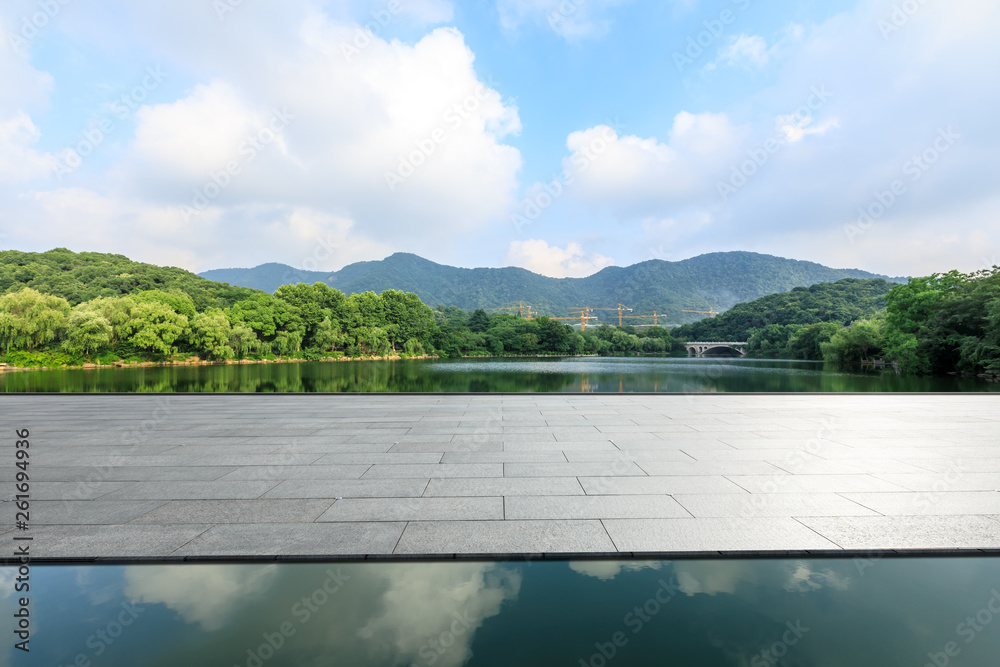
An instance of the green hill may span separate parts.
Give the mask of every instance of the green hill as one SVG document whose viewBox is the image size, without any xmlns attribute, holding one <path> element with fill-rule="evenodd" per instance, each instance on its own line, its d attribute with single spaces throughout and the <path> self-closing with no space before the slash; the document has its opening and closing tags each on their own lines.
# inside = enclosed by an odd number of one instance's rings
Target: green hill
<svg viewBox="0 0 1000 667">
<path fill-rule="evenodd" d="M 89 252 L 75 253 L 64 248 L 58 248 L 42 253 L 21 252 L 12 250 L 0 251 L 0 294 L 17 291 L 26 286 L 45 294 L 50 294 L 65 298 L 72 306 L 99 297 L 113 297 L 149 290 L 182 291 L 191 297 L 199 311 L 209 307 L 226 307 L 253 294 L 256 290 L 211 281 L 183 269 L 135 262 L 122 255 Z"/>
<path fill-rule="evenodd" d="M 562 315 L 572 306 L 616 307 L 619 302 L 639 313 L 662 313 L 670 323 L 691 322 L 702 317 L 682 310 L 710 310 L 725 311 L 739 303 L 799 287 L 851 278 L 903 281 L 854 269 L 833 269 L 816 263 L 747 252 L 719 252 L 676 262 L 652 260 L 626 267 L 608 267 L 587 278 L 554 279 L 515 267 L 466 269 L 438 264 L 409 253 L 397 253 L 381 261 L 358 262 L 335 272 L 306 272 L 281 264 L 266 264 L 250 269 L 216 269 L 198 274 L 205 278 L 272 292 L 282 285 L 297 282 L 322 282 L 347 294 L 392 289 L 416 293 L 425 304 L 455 306 L 467 310 L 513 306 L 523 301 L 541 314 Z M 603 320 L 611 317 L 607 311 L 598 314 Z"/>
<path fill-rule="evenodd" d="M 719 316 L 684 325 L 673 330 L 672 335 L 688 340 L 705 341 L 747 341 L 755 329 L 762 329 L 770 325 L 807 325 L 825 322 L 846 326 L 858 320 L 870 318 L 886 308 L 885 298 L 893 284 L 883 279 L 864 279 L 848 278 L 832 283 L 821 283 L 807 287 L 796 287 L 790 291 L 771 295 L 745 303 L 741 303 Z"/>
</svg>

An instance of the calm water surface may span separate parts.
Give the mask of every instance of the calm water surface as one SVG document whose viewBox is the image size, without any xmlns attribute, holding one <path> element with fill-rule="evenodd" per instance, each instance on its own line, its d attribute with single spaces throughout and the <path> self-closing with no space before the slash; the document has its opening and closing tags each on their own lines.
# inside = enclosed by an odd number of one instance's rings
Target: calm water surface
<svg viewBox="0 0 1000 667">
<path fill-rule="evenodd" d="M 814 362 L 725 358 L 713 359 L 653 357 L 633 358 L 568 358 L 486 359 L 326 362 L 72 370 L 24 371 L 0 375 L 0 392 L 563 392 L 567 393 L 608 392 L 911 392 L 991 391 L 1000 389 L 1000 384 L 974 378 L 904 376 L 890 371 L 839 371 Z"/>
<path fill-rule="evenodd" d="M 296 667 L 343 665 L 352 667 L 669 666 L 682 667 L 836 667 L 952 665 L 996 667 L 1000 653 L 1000 558 L 868 559 L 831 560 L 491 562 L 298 564 L 234 564 L 31 566 L 32 636 L 28 655 L 15 650 L 8 631 L 3 664 L 41 666 L 174 667 L 181 665 Z M 0 568 L 0 576 L 8 584 L 17 576 L 13 568 Z M 14 600 L 8 595 L 3 608 L 14 610 Z"/>
</svg>

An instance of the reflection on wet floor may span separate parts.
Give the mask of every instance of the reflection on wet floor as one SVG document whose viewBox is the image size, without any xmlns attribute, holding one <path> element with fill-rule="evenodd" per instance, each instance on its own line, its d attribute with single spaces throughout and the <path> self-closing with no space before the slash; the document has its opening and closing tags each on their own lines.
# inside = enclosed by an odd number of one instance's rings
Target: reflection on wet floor
<svg viewBox="0 0 1000 667">
<path fill-rule="evenodd" d="M 507 562 L 413 562 L 35 566 L 32 570 L 34 626 L 30 655 L 11 650 L 4 664 L 160 666 L 184 664 L 260 667 L 266 665 L 437 666 L 564 665 L 601 667 L 605 665 L 751 666 L 770 665 L 895 665 L 952 664 L 992 666 L 1000 652 L 1000 558 L 876 558 L 857 557 L 825 560 L 541 561 Z M 0 577 L 10 584 L 17 571 L 4 567 Z"/>
</svg>

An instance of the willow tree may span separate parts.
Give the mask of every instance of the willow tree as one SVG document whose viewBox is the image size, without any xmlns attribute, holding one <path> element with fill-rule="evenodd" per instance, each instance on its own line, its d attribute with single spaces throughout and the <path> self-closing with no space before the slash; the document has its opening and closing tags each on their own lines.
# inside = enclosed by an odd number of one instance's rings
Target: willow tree
<svg viewBox="0 0 1000 667">
<path fill-rule="evenodd" d="M 13 351 L 33 351 L 37 348 L 54 342 L 64 336 L 70 312 L 70 306 L 67 300 L 56 296 L 42 294 L 31 288 L 25 288 L 17 292 L 0 296 L 0 349 L 6 352 Z"/>
<path fill-rule="evenodd" d="M 111 346 L 113 327 L 102 314 L 85 303 L 74 307 L 69 317 L 67 336 L 61 347 L 71 354 L 80 354 L 91 356 Z"/>
</svg>

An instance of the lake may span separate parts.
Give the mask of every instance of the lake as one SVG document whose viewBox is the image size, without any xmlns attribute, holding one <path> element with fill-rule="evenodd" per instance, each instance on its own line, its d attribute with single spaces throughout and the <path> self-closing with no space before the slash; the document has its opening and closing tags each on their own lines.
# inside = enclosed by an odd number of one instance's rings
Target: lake
<svg viewBox="0 0 1000 667">
<path fill-rule="evenodd" d="M 837 370 L 819 362 L 721 358 L 632 357 L 559 357 L 551 358 L 508 358 L 285 363 L 23 371 L 0 374 L 0 392 L 411 392 L 562 392 L 566 393 L 677 392 L 947 392 L 1000 390 L 1000 384 L 978 378 L 906 376 L 890 370 Z"/>
<path fill-rule="evenodd" d="M 19 652 L 9 632 L 3 664 L 44 666 L 171 667 L 188 664 L 224 667 L 298 667 L 305 665 L 480 667 L 626 667 L 633 666 L 720 667 L 944 665 L 995 666 L 1000 646 L 1000 559 L 992 558 L 859 558 L 647 561 L 396 562 L 86 565 L 36 565 L 31 567 L 30 654 Z M 10 591 L 17 571 L 6 566 L 0 574 Z M 8 614 L 18 611 L 14 598 L 6 599 Z"/>
</svg>

